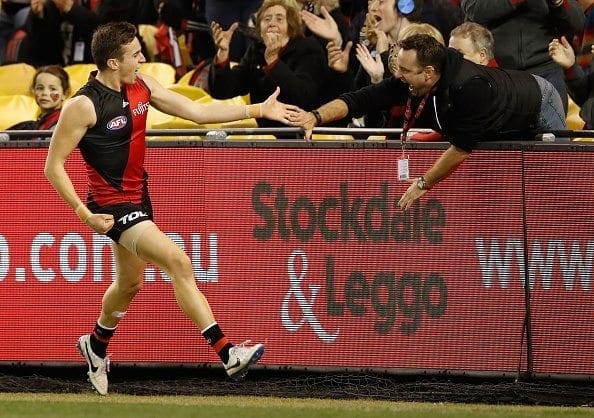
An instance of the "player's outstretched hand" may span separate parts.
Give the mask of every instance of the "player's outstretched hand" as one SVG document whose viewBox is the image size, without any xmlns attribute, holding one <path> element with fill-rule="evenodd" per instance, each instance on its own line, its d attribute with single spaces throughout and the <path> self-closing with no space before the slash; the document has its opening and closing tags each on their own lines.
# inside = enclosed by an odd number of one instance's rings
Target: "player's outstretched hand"
<svg viewBox="0 0 594 418">
<path fill-rule="evenodd" d="M 289 117 L 291 113 L 295 111 L 298 107 L 293 105 L 289 105 L 278 101 L 278 96 L 280 93 L 280 89 L 278 86 L 275 91 L 263 102 L 261 104 L 262 116 L 268 119 L 279 121 L 285 124 L 289 124 Z"/>
</svg>

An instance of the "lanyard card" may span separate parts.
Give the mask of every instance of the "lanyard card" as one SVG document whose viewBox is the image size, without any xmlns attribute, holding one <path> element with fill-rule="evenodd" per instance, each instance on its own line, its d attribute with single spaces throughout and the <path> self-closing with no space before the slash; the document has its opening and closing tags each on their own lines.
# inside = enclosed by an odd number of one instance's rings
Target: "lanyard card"
<svg viewBox="0 0 594 418">
<path fill-rule="evenodd" d="M 409 178 L 409 161 L 408 156 L 403 156 L 402 158 L 398 160 L 398 180 L 408 180 Z"/>
</svg>

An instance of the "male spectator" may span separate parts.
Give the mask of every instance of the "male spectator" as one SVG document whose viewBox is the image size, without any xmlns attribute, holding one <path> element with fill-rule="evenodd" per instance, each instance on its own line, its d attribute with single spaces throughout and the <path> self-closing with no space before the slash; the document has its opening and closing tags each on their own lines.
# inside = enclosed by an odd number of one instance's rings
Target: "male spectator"
<svg viewBox="0 0 594 418">
<path fill-rule="evenodd" d="M 567 92 L 562 71 L 552 60 L 548 54 L 548 45 L 552 39 L 564 35 L 572 36 L 582 30 L 585 20 L 583 12 L 575 0 L 461 0 L 461 6 L 467 20 L 476 22 L 488 28 L 493 35 L 495 42 L 495 58 L 501 67 L 507 69 L 525 70 L 541 76 L 551 82 L 557 89 L 562 99 L 565 113 L 568 107 Z"/>
<path fill-rule="evenodd" d="M 502 133 L 530 134 L 534 137 L 534 130 L 565 129 L 565 118 L 560 97 L 554 87 L 541 77 L 524 72 L 483 66 L 464 59 L 458 51 L 445 47 L 430 35 L 419 34 L 410 36 L 400 42 L 400 49 L 396 58 L 396 77 L 384 80 L 380 83 L 344 95 L 312 112 L 298 111 L 289 117 L 291 124 L 303 127 L 309 136 L 313 127 L 350 115 L 355 116 L 388 108 L 396 104 L 406 104 L 406 112 L 403 127 L 403 134 L 418 121 L 423 126 L 430 126 L 452 144 L 423 176 L 409 180 L 411 184 L 398 203 L 401 208 L 407 209 L 428 190 L 451 174 L 471 153 L 478 141 L 501 138 Z"/>
<path fill-rule="evenodd" d="M 463 54 L 464 58 L 474 62 L 478 64 L 497 67 L 498 65 L 494 57 L 494 40 L 490 31 L 483 26 L 473 22 L 465 22 L 452 30 L 450 34 L 449 47 L 456 49 Z"/>
<path fill-rule="evenodd" d="M 363 84 L 359 83 L 358 86 L 360 88 L 370 84 L 379 84 L 383 79 L 391 77 L 397 73 L 396 58 L 399 48 L 398 44 L 395 44 L 391 47 L 385 65 L 378 55 L 374 57 L 368 49 L 360 43 L 357 47 L 357 59 L 360 63 L 361 68 L 357 77 L 358 81 L 362 78 L 360 74 L 365 73 L 367 82 Z M 401 105 L 394 105 L 388 111 L 384 111 L 377 113 L 368 113 L 363 119 L 364 127 L 390 128 L 402 127 L 403 119 L 405 112 L 405 106 Z M 444 44 L 444 40 L 442 34 L 432 25 L 425 23 L 412 23 L 400 32 L 401 41 L 414 34 L 425 34 L 434 37 L 439 43 Z M 346 65 L 344 62 L 349 58 L 345 51 L 341 51 L 333 45 L 329 45 L 328 50 L 329 62 L 331 62 L 335 71 L 340 72 L 346 70 Z M 434 141 L 440 139 L 440 135 L 433 132 L 428 135 L 419 133 L 412 135 L 414 140 Z"/>
</svg>

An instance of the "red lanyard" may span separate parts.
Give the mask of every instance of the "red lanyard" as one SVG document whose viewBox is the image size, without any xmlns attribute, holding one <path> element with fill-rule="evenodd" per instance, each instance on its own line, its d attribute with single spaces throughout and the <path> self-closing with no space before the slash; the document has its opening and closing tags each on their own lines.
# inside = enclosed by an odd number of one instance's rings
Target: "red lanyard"
<svg viewBox="0 0 594 418">
<path fill-rule="evenodd" d="M 426 103 L 429 94 L 427 94 L 421 99 L 413 117 L 412 112 L 412 97 L 409 95 L 406 105 L 404 116 L 403 126 L 401 136 L 401 144 L 403 156 L 404 157 L 406 145 L 407 135 L 408 131 L 411 129 L 418 119 Z"/>
</svg>

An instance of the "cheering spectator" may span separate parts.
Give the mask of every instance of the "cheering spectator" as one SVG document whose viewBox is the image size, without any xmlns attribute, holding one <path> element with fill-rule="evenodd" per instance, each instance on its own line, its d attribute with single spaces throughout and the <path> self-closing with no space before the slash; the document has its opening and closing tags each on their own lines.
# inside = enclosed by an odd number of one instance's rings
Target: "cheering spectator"
<svg viewBox="0 0 594 418">
<path fill-rule="evenodd" d="M 388 108 L 396 104 L 404 104 L 406 108 L 402 137 L 418 121 L 441 133 L 452 144 L 423 176 L 408 180 L 411 184 L 400 200 L 398 205 L 403 209 L 407 209 L 430 188 L 446 178 L 462 163 L 468 158 L 478 142 L 501 137 L 502 132 L 513 133 L 520 138 L 527 135 L 533 136 L 539 131 L 565 129 L 566 125 L 561 100 L 553 85 L 541 77 L 522 71 L 506 70 L 480 65 L 464 59 L 461 53 L 453 49 L 445 47 L 430 35 L 411 35 L 400 42 L 400 49 L 396 57 L 397 76 L 353 92 L 348 93 L 310 112 L 300 110 L 289 116 L 290 123 L 305 129 L 308 138 L 313 127 L 350 115 L 355 116 Z"/>
<path fill-rule="evenodd" d="M 498 65 L 494 57 L 494 40 L 490 31 L 483 26 L 473 22 L 465 22 L 452 30 L 450 34 L 449 47 L 453 48 L 462 53 L 465 58 L 478 64 L 497 67 Z"/>
<path fill-rule="evenodd" d="M 209 75 L 209 88 L 212 98 L 223 99 L 249 94 L 252 101 L 261 101 L 266 99 L 276 88 L 280 87 L 279 101 L 311 110 L 322 102 L 324 84 L 326 80 L 327 68 L 324 51 L 317 40 L 310 37 L 304 37 L 299 11 L 282 0 L 266 0 L 256 15 L 256 25 L 262 41 L 252 45 L 237 65 L 231 69 L 229 51 L 231 38 L 239 24 L 235 23 L 225 31 L 216 21 L 211 24 L 217 51 L 214 64 Z M 258 126 L 280 126 L 278 122 L 258 118 Z"/>
</svg>

